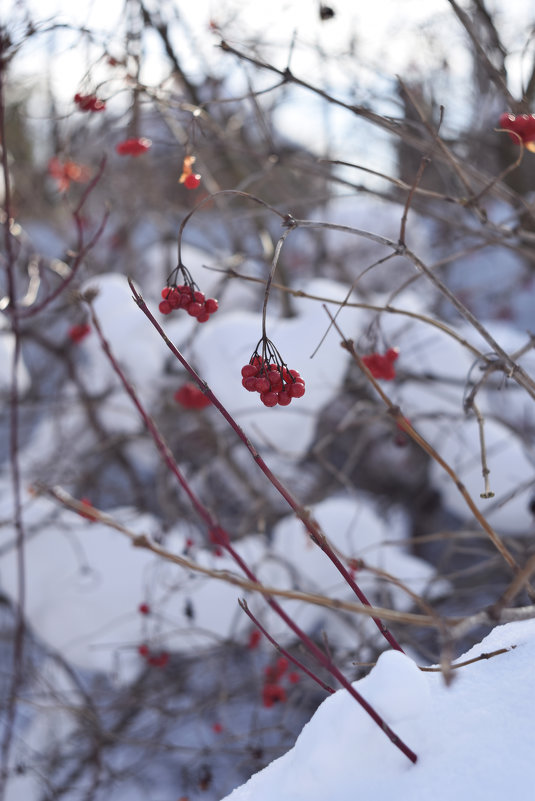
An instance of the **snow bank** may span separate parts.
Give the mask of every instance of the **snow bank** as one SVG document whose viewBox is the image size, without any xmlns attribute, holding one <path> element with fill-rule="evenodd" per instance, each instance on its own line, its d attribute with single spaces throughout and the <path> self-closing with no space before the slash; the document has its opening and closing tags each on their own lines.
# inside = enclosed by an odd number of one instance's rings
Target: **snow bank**
<svg viewBox="0 0 535 801">
<path fill-rule="evenodd" d="M 535 781 L 535 768 L 531 744 L 535 699 L 535 620 L 498 627 L 457 662 L 502 648 L 515 649 L 458 669 L 452 686 L 446 688 L 440 673 L 422 673 L 409 658 L 397 652 L 384 653 L 369 676 L 355 683 L 355 687 L 378 711 L 419 758 L 415 766 L 397 749 L 344 689 L 326 699 L 303 730 L 294 748 L 228 796 L 226 801 L 352 801 L 357 797 L 379 801 L 448 801 L 452 798 L 500 801 L 504 798 L 529 798 Z"/>
</svg>

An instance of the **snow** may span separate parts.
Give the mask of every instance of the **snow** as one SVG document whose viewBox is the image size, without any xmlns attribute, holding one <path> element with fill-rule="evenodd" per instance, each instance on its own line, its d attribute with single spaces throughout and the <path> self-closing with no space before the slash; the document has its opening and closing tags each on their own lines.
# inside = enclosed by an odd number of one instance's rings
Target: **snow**
<svg viewBox="0 0 535 801">
<path fill-rule="evenodd" d="M 323 801 L 352 801 L 356 798 L 372 798 L 383 801 L 394 798 L 409 801 L 449 801 L 452 797 L 493 801 L 505 798 L 526 798 L 527 789 L 535 783 L 535 767 L 531 754 L 532 721 L 535 710 L 535 621 L 501 625 L 457 661 L 461 661 L 504 648 L 508 651 L 457 669 L 452 686 L 446 686 L 441 674 L 422 672 L 409 657 L 397 652 L 384 652 L 368 676 L 354 683 L 355 688 L 369 701 L 418 757 L 415 766 L 396 748 L 344 689 L 325 700 L 300 735 L 293 749 L 227 796 L 226 801 Z"/>
</svg>

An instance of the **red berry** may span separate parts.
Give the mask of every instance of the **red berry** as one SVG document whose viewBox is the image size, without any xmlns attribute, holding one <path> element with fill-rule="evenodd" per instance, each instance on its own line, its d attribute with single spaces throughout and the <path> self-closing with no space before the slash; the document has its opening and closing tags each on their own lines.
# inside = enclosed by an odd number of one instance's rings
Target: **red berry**
<svg viewBox="0 0 535 801">
<path fill-rule="evenodd" d="M 261 393 L 260 398 L 263 404 L 268 407 L 272 407 L 278 404 L 278 397 L 276 392 L 271 391 L 267 392 Z"/>
<path fill-rule="evenodd" d="M 150 606 L 146 603 L 141 603 L 138 608 L 139 613 L 145 615 L 149 615 L 151 611 Z"/>
<path fill-rule="evenodd" d="M 252 650 L 256 648 L 259 644 L 261 639 L 261 634 L 259 630 L 255 629 L 250 633 L 248 644 L 248 648 Z"/>
<path fill-rule="evenodd" d="M 175 289 L 169 293 L 167 300 L 171 306 L 172 309 L 176 309 L 180 308 L 181 296 L 179 292 Z"/>
<path fill-rule="evenodd" d="M 280 678 L 287 671 L 289 664 L 288 660 L 283 657 L 279 657 L 277 660 L 275 669 L 277 678 Z"/>
<path fill-rule="evenodd" d="M 215 313 L 218 309 L 218 302 L 217 300 L 212 298 L 208 298 L 205 302 L 205 309 L 207 313 L 211 314 Z"/>
<path fill-rule="evenodd" d="M 292 399 L 292 397 L 289 393 L 288 391 L 283 390 L 278 392 L 278 404 L 282 406 L 286 406 L 290 404 Z"/>
<path fill-rule="evenodd" d="M 208 397 L 199 387 L 189 381 L 173 394 L 175 401 L 185 408 L 188 409 L 202 409 L 212 404 Z"/>
<path fill-rule="evenodd" d="M 78 324 L 70 328 L 68 332 L 69 339 L 76 344 L 83 340 L 86 336 L 90 333 L 91 329 L 89 324 Z"/>
<path fill-rule="evenodd" d="M 300 675 L 297 671 L 293 671 L 288 674 L 288 679 L 291 684 L 295 684 L 299 682 L 300 680 Z"/>
<path fill-rule="evenodd" d="M 203 312 L 203 308 L 201 304 L 194 301 L 189 303 L 187 307 L 187 311 L 190 316 L 197 317 Z"/>
<path fill-rule="evenodd" d="M 242 386 L 249 391 L 252 392 L 256 391 L 256 382 L 257 380 L 255 376 L 249 376 L 242 379 Z"/>
<path fill-rule="evenodd" d="M 255 387 L 257 392 L 262 393 L 269 392 L 271 388 L 270 380 L 264 376 L 256 378 L 256 383 Z"/>
<path fill-rule="evenodd" d="M 217 734 L 221 733 L 223 731 L 223 727 L 221 723 L 217 722 L 215 722 L 212 726 L 212 730 Z"/>
<path fill-rule="evenodd" d="M 298 398 L 302 397 L 305 393 L 305 388 L 304 384 L 299 383 L 295 382 L 297 383 L 290 385 L 287 391 L 292 398 Z"/>
<path fill-rule="evenodd" d="M 243 366 L 241 370 L 241 374 L 243 378 L 245 378 L 251 376 L 256 376 L 258 372 L 258 371 L 257 367 L 251 364 L 246 364 L 248 365 Z"/>
<path fill-rule="evenodd" d="M 149 649 L 147 645 L 145 644 L 141 644 L 138 648 L 138 652 L 141 656 L 146 657 L 149 655 Z"/>
<path fill-rule="evenodd" d="M 159 312 L 166 315 L 169 314 L 172 310 L 171 304 L 167 300 L 163 300 L 159 305 Z"/>
<path fill-rule="evenodd" d="M 195 189 L 199 186 L 201 179 L 201 175 L 192 173 L 186 176 L 184 180 L 184 186 L 188 189 Z"/>
<path fill-rule="evenodd" d="M 193 296 L 195 301 L 201 304 L 205 303 L 205 294 L 199 291 L 194 291 Z"/>
<path fill-rule="evenodd" d="M 268 683 L 264 686 L 262 694 L 264 707 L 271 707 L 274 703 L 286 701 L 287 696 L 283 687 L 277 684 Z"/>
<path fill-rule="evenodd" d="M 161 297 L 167 301 L 168 297 L 172 291 L 172 287 L 167 286 L 162 289 L 161 293 Z"/>
<path fill-rule="evenodd" d="M 116 150 L 119 155 L 128 155 L 136 157 L 144 153 L 149 150 L 152 144 L 151 140 L 143 137 L 139 138 L 130 138 L 121 142 L 116 145 Z"/>
<path fill-rule="evenodd" d="M 206 312 L 202 312 L 197 318 L 198 323 L 203 323 L 208 321 L 211 315 Z"/>
</svg>

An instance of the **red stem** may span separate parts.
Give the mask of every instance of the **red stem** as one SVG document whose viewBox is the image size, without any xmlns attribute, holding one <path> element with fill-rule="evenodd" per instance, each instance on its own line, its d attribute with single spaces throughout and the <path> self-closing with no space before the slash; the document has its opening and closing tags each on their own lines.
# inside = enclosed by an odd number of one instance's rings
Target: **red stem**
<svg viewBox="0 0 535 801">
<path fill-rule="evenodd" d="M 25 618 L 24 613 L 26 592 L 25 571 L 25 553 L 24 549 L 25 535 L 22 513 L 20 465 L 19 460 L 19 411 L 20 399 L 18 381 L 18 371 L 21 353 L 21 337 L 16 305 L 15 258 L 11 230 L 11 191 L 5 130 L 4 79 L 5 64 L 2 64 L 2 54 L 0 50 L 0 141 L 2 145 L 2 166 L 4 186 L 4 234 L 6 271 L 9 302 L 8 310 L 14 341 L 14 348 L 11 363 L 9 413 L 10 423 L 9 446 L 12 491 L 13 495 L 13 514 L 16 539 L 17 601 L 15 607 L 15 633 L 13 646 L 12 673 L 5 709 L 4 729 L 0 749 L 0 799 L 4 798 L 6 792 L 17 700 L 23 679 L 23 664 L 25 637 Z"/>
<path fill-rule="evenodd" d="M 318 523 L 312 518 L 310 514 L 293 496 L 290 492 L 271 471 L 241 428 L 200 377 L 170 340 L 153 316 L 142 297 L 129 279 L 129 283 L 134 299 L 139 307 L 147 317 L 163 339 L 168 347 L 189 373 L 202 390 L 210 399 L 248 449 L 261 470 L 303 523 L 308 531 L 312 539 L 324 552 L 362 603 L 367 606 L 372 606 L 369 600 L 329 544 Z M 395 638 L 382 621 L 376 617 L 371 618 L 382 635 L 393 649 L 404 652 Z"/>
<path fill-rule="evenodd" d="M 262 586 L 257 577 L 232 546 L 229 535 L 213 515 L 202 503 L 192 490 L 175 461 L 156 425 L 139 400 L 133 387 L 127 379 L 115 358 L 107 341 L 104 336 L 94 310 L 90 307 L 92 322 L 99 338 L 102 347 L 112 366 L 135 405 L 166 463 L 190 499 L 195 509 L 208 526 L 210 540 L 225 549 L 248 578 L 257 585 Z M 275 599 L 266 594 L 265 599 L 270 606 L 303 643 L 320 664 L 326 668 L 363 708 L 396 746 L 414 763 L 417 759 L 416 755 L 393 731 L 384 720 L 373 708 L 355 689 L 333 662 L 289 616 Z M 201 385 L 206 392 L 206 385 L 198 378 Z M 219 403 L 209 390 L 209 396 Z"/>
</svg>

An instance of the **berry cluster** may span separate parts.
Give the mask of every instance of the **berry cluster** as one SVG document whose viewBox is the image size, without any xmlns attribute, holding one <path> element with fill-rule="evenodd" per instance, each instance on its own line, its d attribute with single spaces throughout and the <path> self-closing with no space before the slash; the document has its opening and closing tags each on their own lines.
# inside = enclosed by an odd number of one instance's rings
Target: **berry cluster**
<svg viewBox="0 0 535 801">
<path fill-rule="evenodd" d="M 216 312 L 218 308 L 218 302 L 213 298 L 206 298 L 192 279 L 191 274 L 183 265 L 178 265 L 168 278 L 167 286 L 162 289 L 162 300 L 159 305 L 159 312 L 165 315 L 169 314 L 174 310 L 184 309 L 189 315 L 196 318 L 198 322 L 203 323 L 209 319 L 210 315 Z M 183 276 L 183 283 L 179 284 L 176 283 L 179 273 Z"/>
<path fill-rule="evenodd" d="M 141 644 L 138 648 L 138 652 L 141 657 L 145 659 L 148 664 L 154 667 L 161 668 L 165 668 L 170 660 L 169 652 L 163 651 L 158 654 L 152 652 L 147 644 Z"/>
<path fill-rule="evenodd" d="M 74 101 L 81 111 L 96 112 L 104 111 L 106 107 L 106 103 L 98 98 L 94 95 L 83 95 L 77 92 L 74 97 Z"/>
<path fill-rule="evenodd" d="M 248 364 L 244 365 L 241 370 L 243 387 L 250 392 L 259 392 L 262 403 L 269 408 L 277 405 L 286 406 L 290 404 L 293 398 L 301 398 L 305 393 L 305 382 L 297 370 L 289 370 L 283 361 L 278 351 L 270 340 L 266 339 L 259 342 Z M 257 351 L 262 345 L 262 355 Z"/>
<path fill-rule="evenodd" d="M 203 293 L 186 284 L 174 286 L 167 286 L 162 289 L 162 297 L 163 299 L 159 305 L 159 311 L 163 314 L 170 314 L 173 310 L 184 309 L 191 316 L 196 318 L 199 323 L 205 322 L 209 319 L 210 315 L 216 312 L 218 308 L 218 301 L 212 298 L 206 298 Z"/>
<path fill-rule="evenodd" d="M 528 114 L 516 115 L 509 113 L 503 113 L 499 119 L 499 127 L 508 130 L 510 138 L 517 144 L 522 144 L 528 147 L 531 143 L 535 143 L 535 114 L 527 115 Z M 535 144 L 527 148 L 531 150 L 535 149 Z"/>
<path fill-rule="evenodd" d="M 392 380 L 396 377 L 394 363 L 397 359 L 399 355 L 399 350 L 395 348 L 389 348 L 384 355 L 377 353 L 373 353 L 362 357 L 362 362 L 370 371 L 373 377 L 377 379 Z"/>
<path fill-rule="evenodd" d="M 141 155 L 148 151 L 152 144 L 151 140 L 142 136 L 141 138 L 132 138 L 119 142 L 116 146 L 116 152 L 120 155 L 127 155 L 136 157 Z"/>
<path fill-rule="evenodd" d="M 262 692 L 262 698 L 264 707 L 271 708 L 275 703 L 287 701 L 287 696 L 286 691 L 280 682 L 285 675 L 290 684 L 294 684 L 298 682 L 300 678 L 299 673 L 292 671 L 288 673 L 289 663 L 287 659 L 283 657 L 279 657 L 274 665 L 265 668 L 265 681 Z"/>
</svg>

